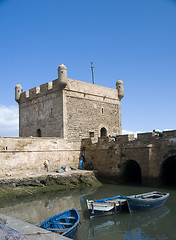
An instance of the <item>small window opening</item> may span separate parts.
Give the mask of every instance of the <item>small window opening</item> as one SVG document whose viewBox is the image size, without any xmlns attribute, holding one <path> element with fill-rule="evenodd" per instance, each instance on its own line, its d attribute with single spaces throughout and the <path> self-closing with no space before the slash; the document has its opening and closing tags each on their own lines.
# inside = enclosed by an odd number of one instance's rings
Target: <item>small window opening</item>
<svg viewBox="0 0 176 240">
<path fill-rule="evenodd" d="M 102 114 L 104 114 L 104 108 L 102 108 Z"/>
<path fill-rule="evenodd" d="M 53 109 L 51 108 L 50 114 L 52 115 L 53 113 Z"/>
<path fill-rule="evenodd" d="M 6 145 L 5 150 L 8 150 L 8 147 Z"/>
<path fill-rule="evenodd" d="M 39 129 L 37 129 L 37 137 L 41 137 L 41 130 Z"/>
<path fill-rule="evenodd" d="M 94 132 L 89 132 L 90 139 L 91 138 L 95 137 L 94 136 Z"/>
</svg>

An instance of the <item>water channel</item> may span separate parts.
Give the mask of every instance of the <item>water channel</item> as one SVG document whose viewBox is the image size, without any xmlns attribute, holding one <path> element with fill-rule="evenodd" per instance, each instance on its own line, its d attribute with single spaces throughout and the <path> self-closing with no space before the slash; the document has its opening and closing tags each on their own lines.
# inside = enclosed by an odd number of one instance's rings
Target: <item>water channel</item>
<svg viewBox="0 0 176 240">
<path fill-rule="evenodd" d="M 147 187 L 135 186 L 105 184 L 98 188 L 88 188 L 80 190 L 63 191 L 46 193 L 41 195 L 35 196 L 32 195 L 27 198 L 19 198 L 9 199 L 9 201 L 1 202 L 0 213 L 37 225 L 54 215 L 71 208 L 74 207 L 78 210 L 81 220 L 81 224 L 79 225 L 75 240 L 118 240 L 145 240 L 161 240 L 168 239 L 172 240 L 176 239 L 176 188 L 165 188 L 155 189 Z M 119 194 L 128 195 L 152 191 L 157 190 L 171 193 L 170 197 L 164 206 L 157 209 L 144 212 L 136 213 L 121 212 L 115 215 L 100 217 L 92 219 L 88 219 L 88 214 L 86 206 L 86 199 L 96 199 L 114 196 Z"/>
</svg>

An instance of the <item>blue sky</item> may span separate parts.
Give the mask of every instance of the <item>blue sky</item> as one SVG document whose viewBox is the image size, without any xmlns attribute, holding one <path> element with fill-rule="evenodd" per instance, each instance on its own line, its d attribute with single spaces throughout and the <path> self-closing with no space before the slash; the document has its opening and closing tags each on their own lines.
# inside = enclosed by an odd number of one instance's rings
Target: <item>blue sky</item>
<svg viewBox="0 0 176 240">
<path fill-rule="evenodd" d="M 57 67 L 63 62 L 68 68 L 68 77 L 82 81 L 91 82 L 91 75 L 90 62 L 94 61 L 95 84 L 113 88 L 119 77 L 124 83 L 125 95 L 121 102 L 122 114 L 122 126 L 123 132 L 145 132 L 155 130 L 175 129 L 176 112 L 175 108 L 176 96 L 175 92 L 176 86 L 176 0 L 111 0 L 107 1 L 101 0 L 63 0 L 0 0 L 0 80 L 1 84 L 0 99 L 0 136 L 18 136 L 18 105 L 14 99 L 14 89 L 16 84 L 20 83 L 25 91 L 57 78 Z"/>
</svg>

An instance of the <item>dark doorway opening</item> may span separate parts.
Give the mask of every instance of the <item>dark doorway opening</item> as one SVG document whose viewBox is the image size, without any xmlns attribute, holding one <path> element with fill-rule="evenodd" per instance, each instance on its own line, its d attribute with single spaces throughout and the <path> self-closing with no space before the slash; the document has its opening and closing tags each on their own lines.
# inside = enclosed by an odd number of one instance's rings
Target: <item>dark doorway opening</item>
<svg viewBox="0 0 176 240">
<path fill-rule="evenodd" d="M 176 185 L 176 156 L 171 156 L 173 157 L 170 157 L 164 161 L 161 167 L 160 184 L 165 185 Z"/>
<path fill-rule="evenodd" d="M 127 160 L 129 161 L 126 161 L 123 165 L 121 169 L 121 177 L 120 181 L 123 183 L 128 183 L 141 184 L 142 180 L 141 175 L 141 170 L 140 166 L 136 161 L 132 160 Z"/>
<path fill-rule="evenodd" d="M 107 136 L 107 132 L 106 128 L 102 127 L 104 128 L 101 128 L 100 134 L 102 138 L 103 137 Z"/>
<path fill-rule="evenodd" d="M 37 129 L 37 137 L 41 137 L 41 130 L 39 129 Z"/>
</svg>

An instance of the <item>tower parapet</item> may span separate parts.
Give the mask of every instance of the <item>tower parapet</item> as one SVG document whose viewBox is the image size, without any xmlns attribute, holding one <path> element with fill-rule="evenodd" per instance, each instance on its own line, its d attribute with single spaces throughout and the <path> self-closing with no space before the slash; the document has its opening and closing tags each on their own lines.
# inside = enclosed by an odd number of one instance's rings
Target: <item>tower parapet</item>
<svg viewBox="0 0 176 240">
<path fill-rule="evenodd" d="M 124 86 L 122 80 L 118 79 L 118 81 L 116 83 L 116 88 L 118 91 L 118 95 L 120 101 L 124 96 Z"/>
<path fill-rule="evenodd" d="M 18 84 L 15 89 L 15 99 L 18 103 L 23 102 L 25 102 L 32 99 L 37 98 L 50 93 L 58 90 L 57 80 L 54 80 L 54 81 L 43 84 L 38 87 L 34 87 L 34 88 L 27 90 L 29 91 L 22 92 L 22 88 L 19 87 L 22 87 Z"/>
<path fill-rule="evenodd" d="M 19 102 L 22 91 L 22 86 L 18 83 L 15 88 L 15 98 L 16 102 Z"/>
<path fill-rule="evenodd" d="M 58 82 L 61 87 L 65 88 L 67 84 L 67 70 L 66 66 L 62 63 L 58 68 Z"/>
</svg>

